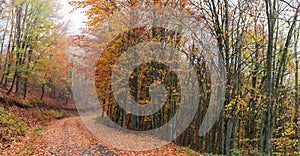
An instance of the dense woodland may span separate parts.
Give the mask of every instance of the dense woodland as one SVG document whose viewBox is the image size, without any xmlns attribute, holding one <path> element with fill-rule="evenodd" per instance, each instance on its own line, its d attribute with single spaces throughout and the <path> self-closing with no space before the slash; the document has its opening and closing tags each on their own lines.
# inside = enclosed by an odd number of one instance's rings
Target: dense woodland
<svg viewBox="0 0 300 156">
<path fill-rule="evenodd" d="M 19 99 L 25 99 L 30 91 L 32 95 L 36 95 L 38 99 L 43 100 L 44 96 L 48 95 L 52 98 L 59 97 L 66 100 L 66 104 L 72 98 L 71 93 L 71 74 L 68 68 L 69 63 L 66 52 L 68 45 L 66 33 L 66 22 L 62 22 L 59 14 L 58 16 L 59 4 L 55 1 L 19 0 L 6 1 L 4 0 L 1 2 L 0 27 L 1 34 L 0 43 L 0 53 L 1 57 L 0 64 L 1 85 L 7 95 L 15 94 Z"/>
<path fill-rule="evenodd" d="M 89 19 L 87 23 L 88 29 L 82 32 L 86 35 L 78 36 L 77 44 L 84 48 L 87 53 L 81 57 L 88 64 L 90 58 L 96 57 L 102 40 L 108 40 L 103 33 L 110 33 L 123 43 L 121 48 L 117 46 L 107 51 L 112 55 L 109 60 L 102 60 L 98 62 L 97 67 L 96 88 L 102 93 L 98 99 L 104 99 L 103 108 L 108 116 L 116 123 L 123 127 L 134 130 L 145 130 L 154 129 L 166 123 L 173 116 L 177 106 L 176 99 L 176 93 L 180 92 L 176 83 L 176 77 L 169 77 L 175 84 L 167 84 L 164 79 L 169 79 L 166 75 L 160 74 L 160 70 L 168 70 L 156 64 L 151 63 L 142 67 L 145 69 L 138 69 L 131 75 L 130 80 L 132 97 L 140 104 L 145 104 L 149 97 L 147 90 L 150 84 L 144 83 L 159 80 L 166 85 L 169 98 L 160 113 L 149 116 L 135 116 L 119 107 L 111 91 L 110 82 L 111 70 L 115 60 L 127 46 L 135 44 L 135 40 L 142 28 L 125 32 L 126 35 L 113 34 L 109 27 L 102 27 L 102 23 L 109 23 L 109 17 L 123 9 L 145 5 L 150 6 L 170 7 L 175 9 L 187 11 L 192 16 L 200 21 L 205 22 L 211 33 L 218 42 L 218 47 L 224 61 L 226 70 L 226 92 L 223 109 L 217 122 L 207 135 L 199 137 L 198 132 L 199 127 L 207 108 L 209 98 L 210 86 L 209 73 L 203 64 L 202 51 L 186 53 L 198 74 L 198 78 L 201 91 L 199 106 L 194 120 L 187 130 L 174 141 L 179 145 L 188 146 L 203 153 L 224 154 L 228 155 L 232 152 L 242 151 L 246 155 L 253 155 L 257 154 L 268 155 L 274 154 L 279 155 L 299 155 L 299 125 L 298 72 L 299 32 L 300 28 L 299 15 L 300 4 L 298 1 L 270 0 L 218 1 L 214 0 L 194 1 L 75 1 L 69 2 L 76 8 L 85 8 Z M 162 36 L 169 36 L 167 31 L 158 31 L 154 28 L 145 34 L 157 39 Z"/>
<path fill-rule="evenodd" d="M 193 49 L 185 54 L 197 73 L 201 95 L 197 112 L 192 123 L 174 142 L 179 145 L 187 146 L 201 153 L 223 154 L 242 153 L 246 155 L 299 155 L 300 148 L 299 123 L 299 95 L 298 63 L 300 24 L 300 2 L 296 0 L 208 0 L 190 1 L 186 0 L 178 1 L 113 1 L 92 0 L 70 1 L 75 10 L 83 8 L 88 19 L 87 28 L 82 30 L 82 34 L 70 36 L 66 33 L 67 25 L 61 21 L 58 13 L 59 3 L 54 0 L 1 0 L 0 5 L 0 67 L 1 87 L 6 95 L 14 95 L 20 99 L 30 99 L 27 92 L 37 95 L 42 102 L 45 95 L 55 98 L 65 99 L 66 103 L 72 98 L 71 90 L 72 86 L 71 78 L 73 65 L 66 53 L 68 46 L 84 49 L 84 53 L 73 53 L 72 58 L 76 59 L 85 64 L 80 68 L 81 72 L 89 72 L 85 66 L 92 66 L 89 61 L 100 53 L 99 46 L 107 46 L 100 43 L 104 40 L 111 40 L 119 37 L 123 47 L 115 47 L 104 52 L 111 55 L 112 60 L 98 60 L 96 75 L 96 87 L 102 107 L 106 115 L 117 124 L 128 129 L 139 131 L 143 131 L 160 127 L 171 119 L 178 106 L 179 99 L 177 95 L 180 91 L 176 76 L 171 69 L 160 64 L 150 63 L 133 72 L 129 81 L 131 92 L 135 100 L 141 104 L 146 104 L 149 100 L 149 86 L 155 81 L 161 81 L 164 85 L 168 94 L 167 101 L 160 111 L 151 116 L 138 116 L 132 115 L 120 108 L 114 98 L 110 87 L 112 63 L 120 54 L 124 47 L 134 44 L 137 35 L 141 33 L 155 40 L 160 40 L 161 36 L 170 36 L 169 31 L 153 29 L 144 33 L 143 27 L 133 31 L 127 31 L 123 35 L 116 34 L 107 27 L 102 27 L 103 23 L 109 23 L 109 17 L 122 9 L 140 6 L 147 6 L 168 7 L 184 11 L 196 19 L 206 24 L 208 29 L 217 42 L 218 48 L 225 64 L 227 81 L 225 82 L 226 90 L 223 109 L 218 120 L 207 134 L 203 136 L 198 135 L 199 128 L 208 107 L 210 92 L 210 75 L 200 50 Z M 103 38 L 103 33 L 111 33 L 112 38 Z M 87 89 L 81 95 L 90 94 Z M 89 76 L 94 77 L 96 73 L 90 73 Z M 166 71 L 172 74 L 160 74 Z"/>
</svg>

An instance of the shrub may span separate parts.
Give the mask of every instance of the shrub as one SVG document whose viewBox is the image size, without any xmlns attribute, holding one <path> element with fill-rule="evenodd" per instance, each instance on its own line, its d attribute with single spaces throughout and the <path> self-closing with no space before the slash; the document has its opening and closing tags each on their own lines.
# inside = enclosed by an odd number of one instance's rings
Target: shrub
<svg viewBox="0 0 300 156">
<path fill-rule="evenodd" d="M 242 151 L 238 149 L 234 149 L 230 150 L 232 156 L 242 156 Z"/>
</svg>

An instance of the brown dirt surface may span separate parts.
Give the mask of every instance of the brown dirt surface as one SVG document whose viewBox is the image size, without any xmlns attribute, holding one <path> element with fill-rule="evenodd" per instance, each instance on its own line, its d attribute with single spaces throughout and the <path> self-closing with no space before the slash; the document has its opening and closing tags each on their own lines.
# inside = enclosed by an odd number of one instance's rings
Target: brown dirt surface
<svg viewBox="0 0 300 156">
<path fill-rule="evenodd" d="M 31 134 L 26 142 L 26 146 L 17 154 L 32 155 L 100 155 L 108 155 L 112 156 L 119 155 L 121 156 L 126 155 L 137 155 L 150 156 L 154 155 L 158 156 L 160 155 L 164 156 L 169 155 L 197 155 L 194 153 L 188 153 L 183 150 L 178 150 L 178 147 L 174 143 L 169 143 L 161 147 L 150 150 L 144 151 L 132 151 L 124 150 L 128 144 L 137 145 L 147 146 L 151 146 L 150 142 L 156 142 L 157 144 L 164 143 L 164 141 L 150 136 L 135 136 L 139 134 L 129 134 L 124 131 L 122 131 L 99 124 L 91 117 L 83 117 L 83 121 L 81 117 L 73 117 L 54 121 L 42 131 L 38 134 L 34 133 Z M 102 137 L 113 139 L 110 141 L 118 141 L 125 147 L 119 148 L 113 147 L 107 143 L 107 139 L 105 142 L 99 139 L 99 135 L 100 136 L 105 134 L 110 136 L 109 137 L 105 136 Z M 89 124 L 97 124 L 97 131 L 93 131 L 100 134 L 95 135 L 92 133 L 88 129 L 83 122 L 84 121 Z M 129 138 L 140 138 L 135 140 Z M 130 143 L 127 141 L 136 141 Z"/>
</svg>

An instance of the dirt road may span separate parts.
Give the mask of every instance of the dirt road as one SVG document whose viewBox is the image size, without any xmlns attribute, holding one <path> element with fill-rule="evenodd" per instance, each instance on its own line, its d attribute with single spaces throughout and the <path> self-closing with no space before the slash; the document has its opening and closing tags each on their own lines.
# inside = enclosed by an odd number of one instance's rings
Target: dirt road
<svg viewBox="0 0 300 156">
<path fill-rule="evenodd" d="M 176 150 L 176 146 L 172 143 L 169 143 L 159 148 L 154 149 L 146 151 L 132 151 L 124 150 L 126 147 L 126 145 L 133 144 L 133 145 L 154 146 L 150 143 L 156 142 L 156 146 L 160 143 L 164 143 L 164 141 L 148 136 L 134 136 L 137 134 L 130 134 L 96 123 L 95 118 L 88 117 L 83 121 L 91 123 L 89 124 L 97 124 L 97 131 L 93 131 L 100 134 L 96 135 L 96 136 L 88 130 L 80 117 L 73 117 L 60 120 L 54 122 L 38 135 L 33 136 L 28 143 L 34 149 L 31 154 L 36 155 L 103 155 L 107 155 L 111 156 L 120 155 L 157 155 L 189 155 L 184 151 Z M 121 149 L 114 147 L 107 143 L 106 139 L 110 138 L 114 141 L 119 142 L 125 146 Z M 103 136 L 105 141 L 98 138 Z M 104 136 L 104 134 L 109 134 L 109 136 Z M 129 141 L 135 141 L 134 143 L 130 143 Z M 133 138 L 140 138 L 138 139 L 131 139 Z"/>
</svg>

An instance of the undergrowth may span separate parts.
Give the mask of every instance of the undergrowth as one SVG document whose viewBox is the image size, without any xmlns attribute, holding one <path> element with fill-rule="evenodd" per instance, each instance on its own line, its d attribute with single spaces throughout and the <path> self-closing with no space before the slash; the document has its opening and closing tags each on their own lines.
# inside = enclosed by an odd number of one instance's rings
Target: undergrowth
<svg viewBox="0 0 300 156">
<path fill-rule="evenodd" d="M 25 122 L 18 118 L 13 114 L 6 110 L 2 107 L 0 107 L 0 138 L 2 142 L 17 140 L 17 136 L 25 135 L 27 130 L 27 125 Z"/>
</svg>

